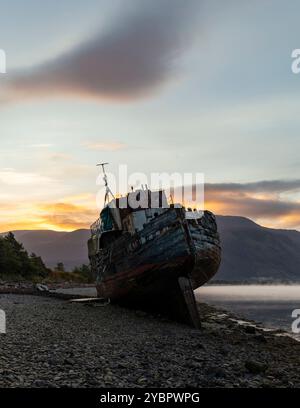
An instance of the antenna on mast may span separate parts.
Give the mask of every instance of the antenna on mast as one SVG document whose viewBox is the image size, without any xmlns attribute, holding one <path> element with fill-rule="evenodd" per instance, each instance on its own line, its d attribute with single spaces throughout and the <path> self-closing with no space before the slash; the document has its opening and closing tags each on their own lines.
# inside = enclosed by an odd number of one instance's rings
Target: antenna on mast
<svg viewBox="0 0 300 408">
<path fill-rule="evenodd" d="M 109 203 L 109 195 L 111 195 L 115 200 L 115 197 L 108 185 L 107 175 L 105 171 L 105 166 L 109 164 L 110 163 L 100 163 L 96 165 L 102 167 L 103 175 L 103 180 L 105 184 L 106 191 L 105 194 L 104 202 L 104 206 Z"/>
</svg>

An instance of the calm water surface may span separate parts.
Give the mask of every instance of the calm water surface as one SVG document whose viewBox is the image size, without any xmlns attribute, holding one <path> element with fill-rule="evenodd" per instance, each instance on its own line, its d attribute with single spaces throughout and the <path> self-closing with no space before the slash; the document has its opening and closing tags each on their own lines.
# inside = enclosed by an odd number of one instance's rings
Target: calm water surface
<svg viewBox="0 0 300 408">
<path fill-rule="evenodd" d="M 293 309 L 300 309 L 300 285 L 209 285 L 198 289 L 195 292 L 197 300 L 226 309 L 246 318 L 261 322 L 265 326 L 271 328 L 280 328 L 292 333 L 291 328 L 292 323 L 295 319 L 291 317 Z M 300 339 L 300 335 L 296 336 Z"/>
</svg>

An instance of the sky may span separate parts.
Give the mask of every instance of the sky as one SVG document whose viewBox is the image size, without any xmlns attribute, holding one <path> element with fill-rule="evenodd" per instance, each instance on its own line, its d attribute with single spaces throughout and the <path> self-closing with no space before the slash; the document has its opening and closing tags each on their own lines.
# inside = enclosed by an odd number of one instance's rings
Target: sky
<svg viewBox="0 0 300 408">
<path fill-rule="evenodd" d="M 219 214 L 246 216 L 266 227 L 300 229 L 300 76 L 291 72 L 291 52 L 300 46 L 299 1 L 267 0 L 242 1 L 238 0 L 110 0 L 63 0 L 59 2 L 30 0 L 1 0 L 0 27 L 0 48 L 6 52 L 6 74 L 0 74 L 0 230 L 35 229 L 73 230 L 88 227 L 97 216 L 99 209 L 98 162 L 110 162 L 109 171 L 117 174 L 119 164 L 127 164 L 129 173 L 142 172 L 150 177 L 151 172 L 203 173 L 205 177 L 205 207 Z"/>
</svg>

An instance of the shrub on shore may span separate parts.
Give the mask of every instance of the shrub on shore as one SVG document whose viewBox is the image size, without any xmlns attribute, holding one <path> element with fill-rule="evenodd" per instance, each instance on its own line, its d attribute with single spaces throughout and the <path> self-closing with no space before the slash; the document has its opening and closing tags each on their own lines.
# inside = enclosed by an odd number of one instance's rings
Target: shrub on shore
<svg viewBox="0 0 300 408">
<path fill-rule="evenodd" d="M 56 268 L 48 274 L 47 278 L 43 280 L 45 281 L 43 282 L 56 283 L 64 282 L 85 283 L 93 283 L 94 281 L 89 266 L 85 265 L 80 266 L 82 267 L 77 267 L 71 272 L 67 272 L 64 270 L 59 270 Z"/>
</svg>

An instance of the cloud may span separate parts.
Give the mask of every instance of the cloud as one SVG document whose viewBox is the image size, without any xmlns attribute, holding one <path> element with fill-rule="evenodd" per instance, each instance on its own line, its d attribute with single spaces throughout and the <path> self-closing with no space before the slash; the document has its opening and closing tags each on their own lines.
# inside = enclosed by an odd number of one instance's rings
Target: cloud
<svg viewBox="0 0 300 408">
<path fill-rule="evenodd" d="M 95 219 L 99 216 L 98 211 L 94 208 L 89 207 L 85 205 L 77 205 L 62 202 L 39 207 L 45 211 L 44 220 L 44 224 L 48 225 L 52 225 L 52 228 L 57 229 L 72 230 L 84 228 L 88 228 Z"/>
<path fill-rule="evenodd" d="M 85 147 L 91 150 L 102 151 L 115 151 L 124 149 L 126 146 L 125 144 L 117 142 L 87 142 L 83 144 Z"/>
<path fill-rule="evenodd" d="M 46 150 L 41 152 L 38 156 L 43 166 L 43 171 L 45 172 L 58 181 L 63 185 L 67 186 L 69 184 L 74 182 L 74 178 L 78 179 L 86 176 L 91 177 L 95 176 L 95 171 L 96 163 L 86 164 L 79 161 L 77 157 L 69 153 L 61 152 L 50 151 Z"/>
<path fill-rule="evenodd" d="M 53 144 L 49 143 L 41 143 L 39 144 L 32 144 L 31 147 L 38 149 L 40 149 L 41 147 L 41 149 L 45 148 L 46 149 L 50 147 L 53 147 Z"/>
<path fill-rule="evenodd" d="M 131 13 L 123 13 L 104 31 L 59 56 L 40 65 L 17 73 L 8 83 L 8 93 L 2 100 L 26 99 L 36 96 L 48 96 L 55 95 L 88 97 L 89 98 L 126 100 L 135 98 L 144 97 L 158 89 L 168 80 L 173 77 L 177 59 L 189 43 L 189 34 L 192 30 L 198 12 L 199 0 L 161 0 L 152 2 L 139 0 L 133 3 L 135 7 L 131 9 Z"/>
<path fill-rule="evenodd" d="M 13 169 L 4 169 L 0 171 L 0 183 L 5 185 L 18 186 L 22 185 L 26 186 L 28 185 L 33 186 L 48 185 L 54 182 L 51 178 L 35 173 L 27 172 L 18 172 Z"/>
<path fill-rule="evenodd" d="M 48 228 L 63 230 L 72 230 L 86 228 L 92 223 L 97 215 L 97 211 L 87 207 L 83 205 L 78 205 L 62 202 L 50 204 L 43 204 L 38 206 L 39 211 L 43 213 L 40 223 Z"/>
<path fill-rule="evenodd" d="M 88 228 L 90 224 L 94 221 L 99 214 L 91 202 L 82 200 L 82 204 L 72 204 L 64 201 L 49 203 L 30 202 L 14 203 L 8 202 L 0 203 L 0 232 L 5 232 L 13 230 L 21 230 L 25 229 L 36 230 L 44 230 L 46 229 L 64 231 L 70 231 L 83 228 Z M 75 201 L 81 197 L 74 197 Z M 85 198 L 91 199 L 86 196 Z"/>
<path fill-rule="evenodd" d="M 49 160 L 56 162 L 65 161 L 71 161 L 73 159 L 71 155 L 70 154 L 62 153 L 56 152 L 58 153 L 53 153 L 49 154 Z"/>
<path fill-rule="evenodd" d="M 300 185 L 300 180 L 284 180 L 262 181 L 251 183 L 231 183 L 209 184 L 205 184 L 205 196 L 206 208 L 215 211 L 220 214 L 227 215 L 239 215 L 248 217 L 266 226 L 284 228 L 293 228 L 300 229 L 300 203 L 299 199 Z"/>
<path fill-rule="evenodd" d="M 261 181 L 249 183 L 224 183 L 206 184 L 205 189 L 211 192 L 224 192 L 247 193 L 251 192 L 276 193 L 281 193 L 294 190 L 300 190 L 300 180 L 281 180 L 265 181 Z"/>
</svg>

